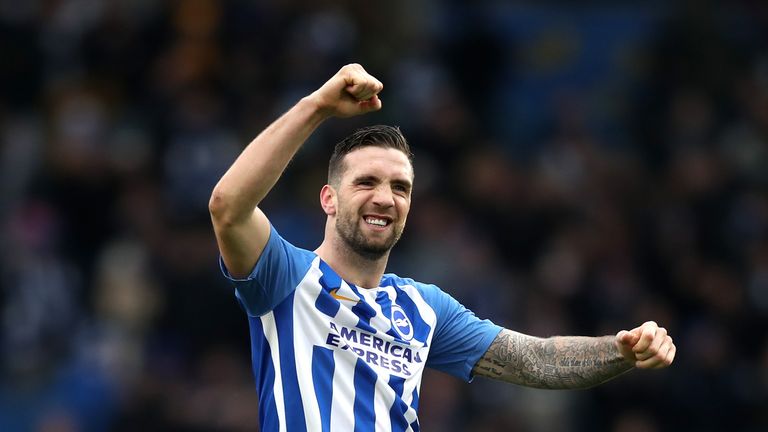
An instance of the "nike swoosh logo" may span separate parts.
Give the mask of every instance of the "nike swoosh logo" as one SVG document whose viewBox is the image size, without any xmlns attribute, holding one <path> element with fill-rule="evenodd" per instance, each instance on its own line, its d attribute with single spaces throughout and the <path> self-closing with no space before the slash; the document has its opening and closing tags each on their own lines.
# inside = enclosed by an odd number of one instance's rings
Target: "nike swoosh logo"
<svg viewBox="0 0 768 432">
<path fill-rule="evenodd" d="M 342 300 L 354 302 L 356 303 L 359 302 L 359 299 L 347 297 L 339 294 L 338 293 L 339 288 L 334 288 L 329 292 L 332 297 L 338 300 Z"/>
</svg>

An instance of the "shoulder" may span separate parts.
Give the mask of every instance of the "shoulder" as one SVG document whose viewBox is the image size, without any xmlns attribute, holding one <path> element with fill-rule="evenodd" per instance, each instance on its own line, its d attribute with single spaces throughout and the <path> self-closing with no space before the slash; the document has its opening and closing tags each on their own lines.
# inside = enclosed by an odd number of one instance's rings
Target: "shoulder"
<svg viewBox="0 0 768 432">
<path fill-rule="evenodd" d="M 220 258 L 221 271 L 224 275 L 234 286 L 236 296 L 251 316 L 260 316 L 273 309 L 282 301 L 289 296 L 306 276 L 316 259 L 316 254 L 307 250 L 295 246 L 281 237 L 273 226 L 268 241 L 261 255 L 248 276 L 244 278 L 233 278 Z"/>
<path fill-rule="evenodd" d="M 419 293 L 429 304 L 439 300 L 444 296 L 449 296 L 436 285 L 417 281 L 411 278 L 401 277 L 393 273 L 385 273 L 382 278 L 382 286 L 391 286 L 402 289 L 406 289 L 410 287 Z"/>
<path fill-rule="evenodd" d="M 417 281 L 411 278 L 403 277 L 393 273 L 385 273 L 382 277 L 382 286 L 395 286 L 399 287 L 404 286 L 410 286 L 414 287 L 420 291 L 428 291 L 436 289 L 440 290 L 437 286 Z"/>
<path fill-rule="evenodd" d="M 296 246 L 281 235 L 273 225 L 271 228 L 270 237 L 266 248 L 271 252 L 276 252 L 277 257 L 286 256 L 297 259 L 302 262 L 309 263 L 313 261 L 317 255 L 313 252 L 303 248 Z"/>
</svg>

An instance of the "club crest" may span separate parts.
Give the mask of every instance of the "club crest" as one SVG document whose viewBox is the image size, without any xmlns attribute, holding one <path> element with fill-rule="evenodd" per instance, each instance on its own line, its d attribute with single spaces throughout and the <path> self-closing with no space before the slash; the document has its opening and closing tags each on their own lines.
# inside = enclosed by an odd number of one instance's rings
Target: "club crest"
<svg viewBox="0 0 768 432">
<path fill-rule="evenodd" d="M 391 319 L 394 328 L 399 335 L 405 340 L 410 341 L 413 337 L 413 328 L 409 319 L 402 308 L 399 305 L 393 304 L 391 310 Z"/>
</svg>

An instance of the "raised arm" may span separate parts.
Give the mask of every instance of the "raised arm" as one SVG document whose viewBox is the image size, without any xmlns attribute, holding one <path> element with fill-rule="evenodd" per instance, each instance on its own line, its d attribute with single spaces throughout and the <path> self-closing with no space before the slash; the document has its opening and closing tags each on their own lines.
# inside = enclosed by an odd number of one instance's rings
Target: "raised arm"
<svg viewBox="0 0 768 432">
<path fill-rule="evenodd" d="M 613 378 L 635 367 L 645 369 L 666 367 L 672 363 L 676 350 L 671 338 L 663 327 L 659 327 L 653 322 L 647 322 L 631 331 L 621 331 L 615 336 L 591 337 L 559 336 L 542 339 L 503 329 L 473 369 L 474 374 L 530 387 L 553 389 L 574 389 L 591 387 Z"/>
<path fill-rule="evenodd" d="M 322 122 L 331 117 L 349 117 L 381 109 L 381 102 L 377 96 L 384 86 L 377 79 L 367 73 L 360 65 L 352 64 L 343 67 L 319 89 L 303 99 L 257 136 L 244 150 L 214 188 L 209 204 L 209 209 L 221 255 L 231 274 L 236 277 L 247 276 L 260 256 L 269 237 L 270 227 L 268 219 L 257 206 L 272 188 L 291 159 L 305 141 Z"/>
</svg>

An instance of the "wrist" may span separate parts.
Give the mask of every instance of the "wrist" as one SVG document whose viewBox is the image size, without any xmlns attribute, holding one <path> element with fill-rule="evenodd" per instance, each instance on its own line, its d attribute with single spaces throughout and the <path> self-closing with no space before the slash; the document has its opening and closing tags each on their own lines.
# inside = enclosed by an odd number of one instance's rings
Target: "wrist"
<svg viewBox="0 0 768 432">
<path fill-rule="evenodd" d="M 321 96 L 315 92 L 306 96 L 300 100 L 298 104 L 308 111 L 311 119 L 319 123 L 328 119 L 333 116 L 333 110 L 322 100 Z"/>
<path fill-rule="evenodd" d="M 613 337 L 613 344 L 618 357 L 628 365 L 634 367 L 636 359 L 632 350 L 630 346 L 624 345 L 618 335 Z"/>
</svg>

